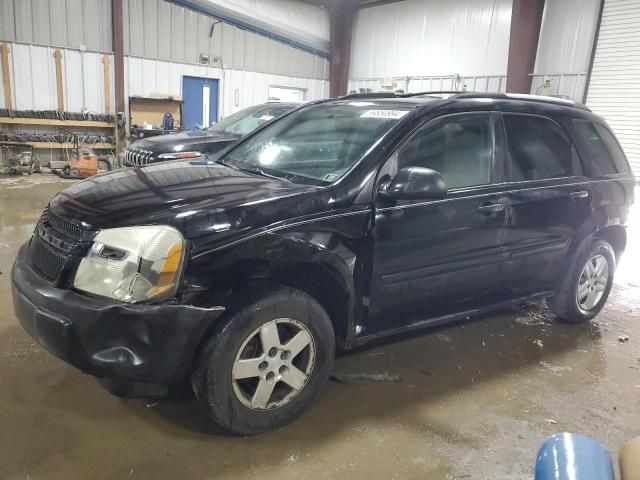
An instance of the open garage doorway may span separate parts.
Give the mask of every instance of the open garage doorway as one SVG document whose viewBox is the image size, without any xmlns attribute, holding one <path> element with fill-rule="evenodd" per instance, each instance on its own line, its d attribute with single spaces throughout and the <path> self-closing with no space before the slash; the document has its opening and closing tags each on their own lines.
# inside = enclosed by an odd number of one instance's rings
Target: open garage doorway
<svg viewBox="0 0 640 480">
<path fill-rule="evenodd" d="M 183 127 L 188 130 L 192 130 L 212 126 L 218 119 L 218 104 L 219 82 L 217 79 L 213 79 L 187 76 L 183 76 Z"/>
</svg>

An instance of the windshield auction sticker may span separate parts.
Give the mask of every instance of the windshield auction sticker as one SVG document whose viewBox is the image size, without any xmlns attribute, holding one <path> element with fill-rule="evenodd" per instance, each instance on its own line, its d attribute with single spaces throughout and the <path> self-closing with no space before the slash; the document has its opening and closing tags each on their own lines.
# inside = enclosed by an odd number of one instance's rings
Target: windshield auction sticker
<svg viewBox="0 0 640 480">
<path fill-rule="evenodd" d="M 391 119 L 399 119 L 410 112 L 407 110 L 368 110 L 359 116 L 362 118 L 368 118 Z"/>
</svg>

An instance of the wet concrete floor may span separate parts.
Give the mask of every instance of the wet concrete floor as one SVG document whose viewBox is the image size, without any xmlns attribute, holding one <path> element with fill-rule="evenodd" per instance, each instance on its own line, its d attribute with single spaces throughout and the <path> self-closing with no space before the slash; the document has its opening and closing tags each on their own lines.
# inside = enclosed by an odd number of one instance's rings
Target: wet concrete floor
<svg viewBox="0 0 640 480">
<path fill-rule="evenodd" d="M 290 478 L 331 479 L 531 479 L 536 451 L 545 437 L 559 431 L 579 432 L 595 438 L 613 451 L 640 432 L 640 256 L 640 236 L 633 228 L 616 286 L 605 310 L 589 325 L 573 326 L 555 323 L 545 307 L 531 303 L 448 328 L 429 331 L 343 356 L 336 363 L 336 373 L 363 373 L 400 375 L 401 382 L 342 384 L 331 381 L 321 398 L 304 417 L 285 429 L 252 438 L 231 437 L 218 433 L 194 400 L 168 401 L 153 405 L 141 400 L 125 401 L 107 394 L 95 381 L 42 350 L 18 325 L 12 310 L 10 295 L 10 267 L 20 244 L 30 236 L 38 216 L 50 197 L 70 183 L 47 175 L 0 180 L 0 374 L 0 479 L 207 479 L 258 478 L 262 480 Z M 629 342 L 619 343 L 619 335 L 629 335 Z"/>
</svg>

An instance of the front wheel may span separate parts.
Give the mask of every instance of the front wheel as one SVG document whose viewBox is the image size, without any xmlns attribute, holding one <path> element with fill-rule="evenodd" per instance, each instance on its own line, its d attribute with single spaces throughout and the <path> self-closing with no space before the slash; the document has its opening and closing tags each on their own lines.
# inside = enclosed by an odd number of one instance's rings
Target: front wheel
<svg viewBox="0 0 640 480">
<path fill-rule="evenodd" d="M 281 288 L 247 304 L 221 322 L 204 347 L 197 361 L 192 377 L 194 392 L 214 420 L 223 428 L 237 434 L 250 435 L 261 433 L 283 426 L 301 415 L 317 396 L 328 379 L 334 359 L 335 339 L 332 324 L 325 310 L 311 297 L 305 293 L 287 288 Z"/>
<path fill-rule="evenodd" d="M 603 240 L 598 239 L 593 241 L 579 253 L 572 268 L 568 273 L 557 296 L 550 300 L 549 305 L 554 314 L 562 320 L 572 323 L 582 323 L 590 320 L 600 312 L 605 304 L 612 287 L 616 263 L 613 249 L 609 243 Z"/>
</svg>

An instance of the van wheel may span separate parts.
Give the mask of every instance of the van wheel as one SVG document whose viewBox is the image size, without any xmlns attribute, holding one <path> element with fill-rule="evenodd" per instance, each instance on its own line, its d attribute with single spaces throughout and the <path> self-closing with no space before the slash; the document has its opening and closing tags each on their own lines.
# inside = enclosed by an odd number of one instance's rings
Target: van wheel
<svg viewBox="0 0 640 480">
<path fill-rule="evenodd" d="M 559 294 L 548 302 L 551 310 L 559 319 L 572 323 L 580 323 L 588 321 L 595 317 L 602 309 L 611 291 L 616 263 L 613 249 L 609 243 L 603 240 L 597 239 L 588 244 L 576 258 L 575 262 L 562 284 Z"/>
<path fill-rule="evenodd" d="M 231 432 L 243 435 L 254 435 L 284 426 L 300 416 L 318 395 L 327 381 L 332 368 L 335 350 L 335 335 L 329 316 L 313 298 L 303 292 L 288 288 L 282 288 L 264 295 L 233 312 L 220 323 L 203 348 L 197 360 L 191 379 L 195 394 L 217 424 Z"/>
</svg>

